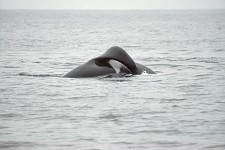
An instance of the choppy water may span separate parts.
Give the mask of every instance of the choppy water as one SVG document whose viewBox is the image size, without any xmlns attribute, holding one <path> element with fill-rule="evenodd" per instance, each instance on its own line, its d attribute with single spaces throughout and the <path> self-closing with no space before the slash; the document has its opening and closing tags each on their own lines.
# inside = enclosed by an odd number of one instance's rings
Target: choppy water
<svg viewBox="0 0 225 150">
<path fill-rule="evenodd" d="M 198 149 L 208 149 L 225 150 L 225 34 L 225 10 L 189 11 L 6 11 L 0 10 L 0 149 L 40 150 L 45 149 L 115 150 L 134 149 L 140 150 L 177 149 L 181 150 Z M 126 50 L 136 62 L 142 63 L 158 73 L 154 75 L 146 75 L 123 78 L 102 78 L 70 79 L 60 77 L 65 73 L 89 60 L 103 53 L 113 45 L 118 45 Z"/>
</svg>

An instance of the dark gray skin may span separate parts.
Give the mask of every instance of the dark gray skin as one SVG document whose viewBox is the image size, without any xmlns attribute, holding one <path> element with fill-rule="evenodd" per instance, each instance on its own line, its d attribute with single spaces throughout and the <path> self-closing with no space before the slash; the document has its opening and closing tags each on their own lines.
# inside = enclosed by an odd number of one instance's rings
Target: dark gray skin
<svg viewBox="0 0 225 150">
<path fill-rule="evenodd" d="M 103 54 L 101 56 L 94 58 L 90 60 L 84 64 L 74 69 L 63 76 L 63 77 L 72 78 L 73 78 L 94 77 L 106 75 L 115 74 L 116 72 L 114 68 L 109 64 L 109 60 L 115 60 L 123 64 L 123 65 L 120 69 L 120 73 L 125 74 L 129 74 L 138 75 L 143 73 L 144 71 L 149 74 L 155 74 L 155 72 L 148 68 L 147 67 L 135 62 L 134 61 L 126 52 L 126 51 L 119 47 L 115 46 L 113 47 L 112 47 Z"/>
</svg>

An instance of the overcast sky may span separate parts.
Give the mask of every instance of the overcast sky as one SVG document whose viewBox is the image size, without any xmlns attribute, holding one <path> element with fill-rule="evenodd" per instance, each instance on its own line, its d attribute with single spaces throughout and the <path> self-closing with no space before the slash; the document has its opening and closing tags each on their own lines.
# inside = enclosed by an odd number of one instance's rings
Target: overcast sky
<svg viewBox="0 0 225 150">
<path fill-rule="evenodd" d="M 0 9 L 225 9 L 225 0 L 0 0 Z"/>
</svg>

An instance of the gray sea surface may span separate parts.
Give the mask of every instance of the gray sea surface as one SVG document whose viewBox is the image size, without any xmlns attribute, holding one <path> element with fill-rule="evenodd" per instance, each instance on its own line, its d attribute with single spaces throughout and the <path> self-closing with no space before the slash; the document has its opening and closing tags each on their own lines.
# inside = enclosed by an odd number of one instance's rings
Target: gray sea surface
<svg viewBox="0 0 225 150">
<path fill-rule="evenodd" d="M 225 10 L 188 10 L 116 11 L 34 10 L 0 10 L 0 149 L 13 150 L 55 150 L 59 149 L 74 150 L 154 150 L 225 150 Z M 107 78 L 84 78 L 80 79 L 62 78 L 64 74 L 92 58 L 100 55 L 110 48 L 115 45 L 123 48 L 137 62 L 147 66 L 157 73 L 152 75 L 140 75 L 129 77 Z"/>
</svg>

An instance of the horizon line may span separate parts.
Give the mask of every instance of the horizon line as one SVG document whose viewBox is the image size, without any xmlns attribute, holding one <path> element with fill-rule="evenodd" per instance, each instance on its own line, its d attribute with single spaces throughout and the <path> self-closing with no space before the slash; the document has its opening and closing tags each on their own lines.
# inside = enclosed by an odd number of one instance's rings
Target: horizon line
<svg viewBox="0 0 225 150">
<path fill-rule="evenodd" d="M 108 11 L 108 10 L 110 11 L 123 10 L 121 11 L 125 10 L 123 11 L 130 10 L 185 10 L 183 11 L 188 10 L 225 10 L 225 8 L 180 8 L 182 9 L 176 8 L 160 9 L 79 9 L 75 8 L 77 9 L 73 9 L 57 8 L 47 8 L 49 9 L 43 8 L 44 9 L 39 8 L 35 9 L 29 8 L 15 8 L 17 9 L 13 8 L 0 8 L 0 10 L 81 10 L 88 11 L 99 10 Z"/>
</svg>

